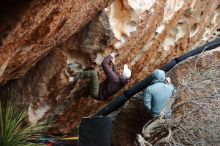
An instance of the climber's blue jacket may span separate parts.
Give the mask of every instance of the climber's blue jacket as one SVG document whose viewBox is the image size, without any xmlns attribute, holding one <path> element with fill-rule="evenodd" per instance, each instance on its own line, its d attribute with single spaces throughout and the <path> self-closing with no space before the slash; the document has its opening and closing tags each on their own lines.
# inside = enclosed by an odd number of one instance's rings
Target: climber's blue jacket
<svg viewBox="0 0 220 146">
<path fill-rule="evenodd" d="M 153 74 L 153 78 L 152 85 L 151 85 L 144 90 L 144 106 L 147 111 L 151 114 L 151 116 L 155 117 L 159 116 L 161 112 L 166 105 L 172 95 L 174 90 L 174 86 L 170 85 L 164 83 L 164 81 L 166 77 L 165 72 L 161 70 L 155 70 Z"/>
</svg>

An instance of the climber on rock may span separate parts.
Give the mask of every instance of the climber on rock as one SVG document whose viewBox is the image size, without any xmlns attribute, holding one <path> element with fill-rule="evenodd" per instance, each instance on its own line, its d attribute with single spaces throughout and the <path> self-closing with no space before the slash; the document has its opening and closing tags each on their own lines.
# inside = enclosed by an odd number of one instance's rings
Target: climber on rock
<svg viewBox="0 0 220 146">
<path fill-rule="evenodd" d="M 172 95 L 174 94 L 175 90 L 174 86 L 171 84 L 171 80 L 168 76 L 167 79 L 165 73 L 163 70 L 156 70 L 153 72 L 152 79 L 153 77 L 152 84 L 144 90 L 144 106 L 148 113 L 150 113 L 151 117 L 158 117 L 162 115 L 166 114 L 165 112 L 164 114 L 164 109 L 167 105 Z"/>
<path fill-rule="evenodd" d="M 109 97 L 113 95 L 119 91 L 128 81 L 131 76 L 131 70 L 129 69 L 127 64 L 124 65 L 124 69 L 122 75 L 119 75 L 116 70 L 115 61 L 115 55 L 113 52 L 112 54 L 104 58 L 103 62 L 101 64 L 102 67 L 106 76 L 106 78 L 103 82 L 99 84 L 98 76 L 96 71 L 94 69 L 78 72 L 77 73 L 72 70 L 73 69 L 68 69 L 69 74 L 74 77 L 75 82 L 76 81 L 79 79 L 84 79 L 88 78 L 90 79 L 89 84 L 89 92 L 92 98 L 99 100 L 105 100 Z"/>
</svg>

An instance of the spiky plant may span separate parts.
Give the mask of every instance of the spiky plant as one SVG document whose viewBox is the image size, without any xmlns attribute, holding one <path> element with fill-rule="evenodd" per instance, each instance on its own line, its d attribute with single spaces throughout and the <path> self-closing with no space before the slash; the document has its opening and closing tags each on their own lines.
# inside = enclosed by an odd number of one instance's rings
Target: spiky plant
<svg viewBox="0 0 220 146">
<path fill-rule="evenodd" d="M 0 104 L 0 146 L 35 146 L 37 145 L 30 142 L 31 139 L 40 137 L 42 132 L 48 126 L 44 123 L 39 123 L 34 125 L 30 125 L 26 124 L 27 116 L 27 112 L 25 111 L 19 111 L 19 112 L 15 110 L 14 105 L 10 102 L 7 103 L 7 105 L 2 105 L 1 101 Z M 42 144 L 37 144 L 38 146 Z"/>
</svg>

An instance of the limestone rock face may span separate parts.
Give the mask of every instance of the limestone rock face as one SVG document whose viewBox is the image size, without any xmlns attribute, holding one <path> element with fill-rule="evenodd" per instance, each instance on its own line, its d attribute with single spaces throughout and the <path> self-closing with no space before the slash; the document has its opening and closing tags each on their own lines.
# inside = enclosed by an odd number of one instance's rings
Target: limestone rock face
<svg viewBox="0 0 220 146">
<path fill-rule="evenodd" d="M 88 22 L 100 11 L 107 6 L 108 2 L 107 0 L 103 1 L 102 0 L 90 1 L 83 0 L 77 1 L 79 0 L 74 1 L 70 0 L 64 1 L 56 1 L 54 0 L 49 2 L 45 1 L 36 1 L 31 3 L 29 7 L 23 15 L 20 21 L 10 33 L 1 41 L 2 43 L 0 50 L 1 59 L 0 64 L 1 68 L 0 83 L 3 84 L 8 80 L 18 78 L 22 76 L 41 59 L 53 49 L 60 43 L 66 40 L 81 29 Z"/>
<path fill-rule="evenodd" d="M 133 0 L 67 0 L 61 1 L 51 0 L 31 1 L 23 0 L 15 9 L 10 3 L 16 4 L 18 1 L 9 0 L 8 4 L 2 3 L 0 11 L 1 12 L 0 23 L 0 91 L 1 99 L 6 99 L 10 97 L 17 103 L 18 107 L 26 107 L 29 111 L 30 121 L 34 123 L 43 118 L 53 121 L 57 124 L 63 124 L 51 132 L 68 133 L 78 126 L 81 118 L 85 116 L 91 116 L 99 109 L 111 101 L 111 97 L 108 101 L 97 101 L 89 97 L 81 97 L 78 91 L 84 87 L 85 82 L 80 82 L 76 85 L 72 85 L 70 77 L 66 71 L 67 63 L 72 62 L 76 62 L 80 64 L 84 67 L 94 65 L 99 74 L 100 82 L 105 77 L 100 65 L 104 57 L 115 51 L 118 55 L 116 63 L 120 72 L 122 71 L 123 64 L 127 63 L 132 70 L 132 76 L 127 86 L 118 95 L 151 73 L 154 69 L 158 68 L 168 62 L 173 58 L 180 55 L 196 46 L 200 45 L 215 38 L 219 37 L 220 21 L 220 0 L 215 0 L 211 1 L 207 0 L 141 0 L 137 1 Z"/>
<path fill-rule="evenodd" d="M 116 112 L 111 115 L 113 118 L 113 129 L 112 142 L 114 146 L 133 146 L 136 138 L 136 134 L 139 133 L 141 133 L 141 131 L 144 125 L 150 118 L 147 114 L 144 108 L 143 103 L 143 95 L 141 94 L 139 94 L 134 97 L 131 98 L 123 107 L 123 108 Z"/>
</svg>

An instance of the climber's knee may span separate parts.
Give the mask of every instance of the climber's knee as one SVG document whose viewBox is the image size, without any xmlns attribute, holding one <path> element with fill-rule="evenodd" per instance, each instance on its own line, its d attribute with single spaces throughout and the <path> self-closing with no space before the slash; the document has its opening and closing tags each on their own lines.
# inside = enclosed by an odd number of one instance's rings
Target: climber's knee
<svg viewBox="0 0 220 146">
<path fill-rule="evenodd" d="M 92 98 L 97 99 L 99 99 L 99 88 L 94 88 L 92 89 L 91 89 L 90 93 Z"/>
<path fill-rule="evenodd" d="M 96 70 L 92 70 L 90 71 L 93 76 L 96 76 L 97 75 L 97 71 Z"/>
</svg>

